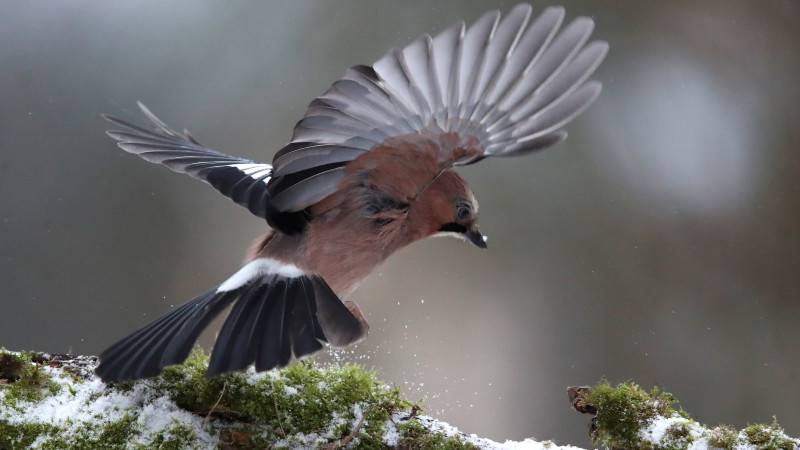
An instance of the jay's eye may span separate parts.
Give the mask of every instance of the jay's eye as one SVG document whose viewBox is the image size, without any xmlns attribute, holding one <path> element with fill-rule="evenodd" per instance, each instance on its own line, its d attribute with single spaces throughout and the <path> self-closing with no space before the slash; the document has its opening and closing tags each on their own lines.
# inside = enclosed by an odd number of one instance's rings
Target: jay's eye
<svg viewBox="0 0 800 450">
<path fill-rule="evenodd" d="M 471 211 L 471 207 L 465 204 L 462 204 L 457 206 L 457 220 L 462 221 L 464 221 L 470 218 L 472 213 Z"/>
</svg>

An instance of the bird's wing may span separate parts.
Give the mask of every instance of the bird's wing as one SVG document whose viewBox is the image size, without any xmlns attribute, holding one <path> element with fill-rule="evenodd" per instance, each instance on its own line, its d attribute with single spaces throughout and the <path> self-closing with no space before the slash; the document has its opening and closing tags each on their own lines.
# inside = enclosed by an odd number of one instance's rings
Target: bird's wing
<svg viewBox="0 0 800 450">
<path fill-rule="evenodd" d="M 588 80 L 608 52 L 608 43 L 597 41 L 586 44 L 595 24 L 587 17 L 578 17 L 559 32 L 564 16 L 563 7 L 549 7 L 534 19 L 530 5 L 520 3 L 502 18 L 498 11 L 487 12 L 468 28 L 461 22 L 432 37 L 425 35 L 401 50 L 391 51 L 371 66 L 356 66 L 350 69 L 321 96 L 312 101 L 305 115 L 296 125 L 292 140 L 275 155 L 273 177 L 268 185 L 274 206 L 281 211 L 300 211 L 336 192 L 350 162 L 368 152 L 384 149 L 394 142 L 408 142 L 408 136 L 425 136 L 425 141 L 434 143 L 438 170 L 473 163 L 488 157 L 524 155 L 550 146 L 567 137 L 563 127 L 583 111 L 601 92 L 601 83 Z"/>
<path fill-rule="evenodd" d="M 273 168 L 270 164 L 260 163 L 244 158 L 228 155 L 203 146 L 185 130 L 181 133 L 172 129 L 156 116 L 143 104 L 138 104 L 144 115 L 151 123 L 153 129 L 146 129 L 109 115 L 102 116 L 120 128 L 107 131 L 108 135 L 117 141 L 117 145 L 126 152 L 134 154 L 150 162 L 160 164 L 176 172 L 184 173 L 211 185 L 224 195 L 250 210 L 254 215 L 267 219 L 274 226 L 274 219 L 280 223 L 286 214 L 275 211 L 270 200 L 267 185 L 272 175 Z M 286 226 L 277 226 L 283 230 Z"/>
</svg>

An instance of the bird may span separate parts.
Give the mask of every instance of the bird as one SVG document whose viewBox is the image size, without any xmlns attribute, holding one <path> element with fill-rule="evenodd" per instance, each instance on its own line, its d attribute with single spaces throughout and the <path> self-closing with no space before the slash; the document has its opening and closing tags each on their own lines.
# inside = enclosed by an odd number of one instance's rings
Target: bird
<svg viewBox="0 0 800 450">
<path fill-rule="evenodd" d="M 150 125 L 143 127 L 110 115 L 102 116 L 116 127 L 106 132 L 122 150 L 204 182 L 267 222 L 267 231 L 251 247 L 243 266 L 220 284 L 118 341 L 100 354 L 96 372 L 104 382 L 119 382 L 157 376 L 163 368 L 184 362 L 201 333 L 226 310 L 227 315 L 213 345 L 206 377 L 255 367 L 256 372 L 270 370 L 308 356 L 328 345 L 342 347 L 364 340 L 370 328 L 359 306 L 345 298 L 379 265 L 399 249 L 420 240 L 439 235 L 456 237 L 485 250 L 488 242 L 478 227 L 479 204 L 468 183 L 455 169 L 493 158 L 524 156 L 553 146 L 568 137 L 564 127 L 584 111 L 601 93 L 602 83 L 590 79 L 609 51 L 608 42 L 590 39 L 595 24 L 591 18 L 579 17 L 564 25 L 565 9 L 555 5 L 535 14 L 530 4 L 518 4 L 504 14 L 490 10 L 468 25 L 462 20 L 432 37 L 426 34 L 402 48 L 391 50 L 371 65 L 354 65 L 312 102 L 294 128 L 291 140 L 274 155 L 271 165 L 231 155 L 203 146 L 188 130 L 175 131 L 141 103 L 137 104 Z"/>
</svg>

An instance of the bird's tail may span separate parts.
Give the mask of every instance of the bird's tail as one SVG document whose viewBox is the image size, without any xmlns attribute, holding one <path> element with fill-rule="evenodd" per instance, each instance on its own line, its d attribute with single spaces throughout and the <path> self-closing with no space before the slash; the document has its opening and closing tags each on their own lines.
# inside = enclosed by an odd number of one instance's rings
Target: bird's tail
<svg viewBox="0 0 800 450">
<path fill-rule="evenodd" d="M 254 363 L 256 370 L 261 371 L 286 365 L 292 357 L 299 358 L 321 350 L 324 341 L 340 347 L 357 341 L 366 334 L 366 325 L 356 318 L 320 276 L 301 272 L 297 267 L 267 258 L 260 258 L 251 262 L 215 289 L 199 296 L 121 340 L 103 352 L 96 373 L 105 381 L 133 380 L 157 375 L 164 367 L 180 363 L 185 360 L 202 331 L 229 305 L 233 305 L 216 340 L 207 373 L 209 377 L 223 373 L 243 369 Z"/>
</svg>

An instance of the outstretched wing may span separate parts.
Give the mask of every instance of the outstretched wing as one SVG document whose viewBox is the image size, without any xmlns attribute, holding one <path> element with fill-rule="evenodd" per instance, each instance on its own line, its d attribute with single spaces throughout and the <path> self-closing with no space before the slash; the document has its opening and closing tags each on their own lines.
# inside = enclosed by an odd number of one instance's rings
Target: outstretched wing
<svg viewBox="0 0 800 450">
<path fill-rule="evenodd" d="M 468 28 L 461 22 L 432 37 L 425 35 L 401 50 L 393 50 L 371 66 L 357 66 L 350 69 L 321 96 L 312 101 L 303 119 L 297 123 L 291 142 L 275 155 L 269 189 L 275 207 L 283 211 L 300 211 L 336 192 L 349 162 L 367 152 L 384 149 L 393 142 L 408 142 L 403 137 L 424 136 L 427 142 L 456 148 L 435 148 L 439 169 L 473 163 L 488 157 L 524 155 L 550 146 L 566 138 L 567 134 L 561 129 L 584 110 L 601 92 L 601 83 L 587 80 L 606 56 L 608 43 L 597 41 L 586 44 L 595 25 L 591 19 L 583 17 L 575 19 L 559 33 L 564 16 L 563 8 L 551 6 L 534 19 L 530 5 L 520 3 L 503 18 L 497 10 L 486 13 Z"/>
<path fill-rule="evenodd" d="M 302 226 L 302 219 L 276 210 L 272 205 L 267 185 L 272 175 L 273 167 L 269 164 L 259 163 L 248 159 L 228 155 L 203 146 L 186 131 L 180 133 L 170 128 L 141 103 L 137 104 L 152 126 L 152 130 L 145 129 L 109 115 L 102 116 L 122 129 L 106 131 L 108 135 L 117 141 L 117 145 L 126 152 L 137 155 L 147 161 L 160 164 L 176 172 L 184 173 L 209 184 L 222 193 L 257 216 L 264 218 L 274 227 L 288 233 Z"/>
</svg>

